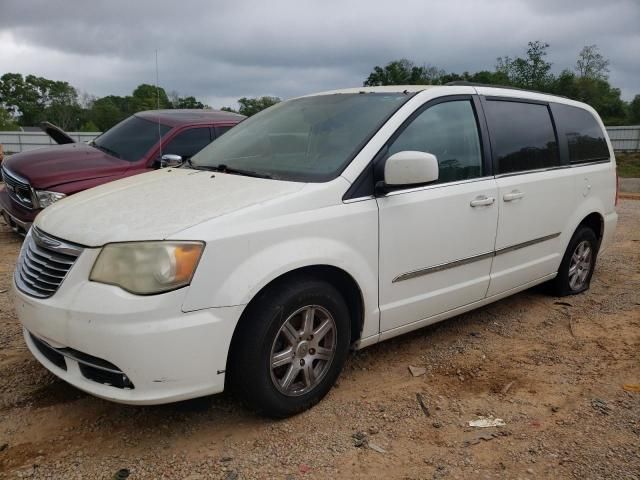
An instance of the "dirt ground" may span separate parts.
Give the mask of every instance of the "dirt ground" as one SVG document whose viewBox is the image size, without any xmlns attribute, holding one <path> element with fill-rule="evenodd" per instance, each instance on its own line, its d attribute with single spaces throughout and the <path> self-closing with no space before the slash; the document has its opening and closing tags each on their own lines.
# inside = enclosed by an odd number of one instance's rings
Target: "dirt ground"
<svg viewBox="0 0 640 480">
<path fill-rule="evenodd" d="M 143 408 L 119 405 L 93 398 L 56 379 L 33 359 L 25 347 L 10 299 L 10 281 L 20 241 L 0 226 L 0 478 L 126 478 L 207 479 L 277 478 L 284 479 L 365 478 L 581 478 L 640 479 L 640 394 L 626 391 L 623 384 L 640 384 L 640 201 L 626 200 L 619 205 L 620 220 L 615 245 L 600 257 L 591 290 L 587 294 L 561 299 L 547 296 L 542 289 L 534 289 L 472 312 L 352 354 L 336 388 L 313 410 L 280 422 L 257 417 L 225 394 L 206 401 Z M 467 423 L 481 415 L 502 418 L 506 426 L 472 429 Z M 426 375 L 412 377 L 409 366 L 426 368 Z M 417 401 L 420 393 L 425 409 Z"/>
</svg>

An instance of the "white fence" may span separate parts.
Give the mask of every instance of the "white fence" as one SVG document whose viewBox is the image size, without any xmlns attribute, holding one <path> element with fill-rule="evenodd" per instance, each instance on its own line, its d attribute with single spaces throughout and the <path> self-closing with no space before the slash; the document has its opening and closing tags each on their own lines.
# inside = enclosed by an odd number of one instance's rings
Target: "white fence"
<svg viewBox="0 0 640 480">
<path fill-rule="evenodd" d="M 640 152 L 640 125 L 628 126 L 606 127 L 607 132 L 610 138 L 612 144 L 615 151 L 626 152 Z"/>
<path fill-rule="evenodd" d="M 49 145 L 54 145 L 55 143 L 48 135 L 43 132 L 32 132 L 0 131 L 0 144 L 3 145 L 5 153 L 16 153 Z M 640 152 L 640 125 L 634 126 L 626 126 L 606 127 L 609 136 L 615 151 L 628 152 Z M 102 132 L 67 132 L 67 134 L 79 142 L 90 142 Z"/>
<path fill-rule="evenodd" d="M 0 144 L 2 144 L 5 154 L 12 153 L 16 153 L 41 147 L 56 144 L 46 133 L 42 132 L 3 131 L 0 131 Z M 100 132 L 66 132 L 70 137 L 79 142 L 88 142 L 92 140 L 100 134 Z"/>
</svg>

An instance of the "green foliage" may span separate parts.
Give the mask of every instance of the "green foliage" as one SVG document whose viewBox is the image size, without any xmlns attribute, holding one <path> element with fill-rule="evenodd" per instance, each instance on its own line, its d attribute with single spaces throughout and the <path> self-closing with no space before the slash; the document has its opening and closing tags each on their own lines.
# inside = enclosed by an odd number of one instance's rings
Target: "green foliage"
<svg viewBox="0 0 640 480">
<path fill-rule="evenodd" d="M 136 112 L 146 110 L 162 109 L 181 108 L 205 108 L 205 105 L 192 96 L 177 97 L 175 102 L 170 101 L 164 89 L 148 84 L 142 84 L 136 87 L 131 96 L 119 96 L 111 95 L 97 99 L 86 94 L 79 96 L 77 90 L 66 82 L 50 80 L 32 75 L 24 76 L 18 73 L 7 73 L 0 77 L 0 107 L 9 114 L 8 120 L 1 116 L 0 124 L 11 126 L 10 119 L 15 119 L 15 123 L 24 126 L 34 126 L 43 121 L 48 121 L 66 130 L 104 131 Z"/>
<path fill-rule="evenodd" d="M 640 178 L 640 153 L 624 153 L 620 152 L 616 154 L 616 163 L 618 175 L 623 178 Z"/>
<path fill-rule="evenodd" d="M 66 82 L 49 80 L 45 78 L 32 75 L 23 76 L 17 73 L 6 73 L 0 79 L 0 105 L 7 109 L 12 115 L 16 116 L 20 125 L 35 125 L 42 121 L 47 120 L 65 129 L 72 127 L 76 123 L 81 109 L 78 102 L 78 95 L 76 89 Z"/>
<path fill-rule="evenodd" d="M 376 66 L 365 82 L 363 86 L 402 85 L 438 84 L 445 71 L 432 66 L 418 66 L 407 59 L 400 59 L 389 63 L 384 67 Z"/>
<path fill-rule="evenodd" d="M 222 107 L 221 110 L 235 113 L 239 113 L 246 116 L 251 116 L 271 106 L 281 102 L 281 99 L 277 97 L 265 96 L 252 98 L 243 97 L 238 100 L 240 107 L 237 111 L 229 107 Z"/>
<path fill-rule="evenodd" d="M 610 85 L 607 78 L 609 61 L 601 55 L 596 45 L 585 46 L 578 55 L 575 71 L 564 69 L 557 76 L 551 72 L 552 64 L 546 60 L 550 44 L 540 41 L 528 42 L 526 56 L 513 58 L 508 56 L 498 57 L 494 71 L 464 72 L 460 74 L 452 72 L 448 73 L 436 67 L 416 66 L 411 60 L 403 59 L 390 62 L 384 67 L 376 66 L 364 82 L 364 86 L 427 84 L 445 84 L 449 82 L 462 81 L 494 85 L 512 86 L 560 95 L 587 103 L 594 107 L 607 125 L 615 125 L 640 123 L 640 95 L 636 95 L 633 101 L 628 104 L 622 100 L 620 90 Z"/>
<path fill-rule="evenodd" d="M 622 125 L 627 123 L 625 102 L 620 97 L 621 94 L 620 89 L 612 87 L 606 80 L 584 77 L 576 79 L 575 86 L 577 92 L 572 98 L 586 103 L 592 106 L 599 114 L 606 125 Z"/>
<path fill-rule="evenodd" d="M 173 108 L 164 89 L 161 87 L 156 88 L 156 86 L 148 84 L 141 84 L 133 91 L 129 105 L 132 113 L 148 110 Z"/>
<path fill-rule="evenodd" d="M 636 95 L 629 105 L 628 114 L 628 119 L 630 124 L 640 124 L 640 95 Z"/>
<path fill-rule="evenodd" d="M 609 67 L 609 60 L 605 59 L 603 55 L 599 51 L 597 45 L 585 46 L 579 53 L 575 70 L 581 78 L 589 78 L 599 80 L 606 80 L 608 77 Z"/>
<path fill-rule="evenodd" d="M 545 61 L 549 44 L 540 41 L 528 42 L 527 56 L 524 58 L 518 57 L 514 59 L 508 56 L 504 57 L 498 57 L 496 65 L 496 72 L 500 73 L 508 80 L 508 84 L 513 86 L 537 90 L 544 90 L 550 83 L 553 77 L 550 73 L 551 67 L 551 63 Z"/>
<path fill-rule="evenodd" d="M 79 131 L 82 132 L 97 132 L 101 131 L 97 125 L 90 120 L 81 125 Z"/>
<path fill-rule="evenodd" d="M 186 97 L 177 97 L 172 103 L 173 108 L 178 109 L 203 109 L 208 107 L 201 102 L 197 100 L 194 96 L 188 96 Z"/>
<path fill-rule="evenodd" d="M 107 96 L 94 101 L 90 109 L 91 113 L 90 117 L 97 127 L 98 125 L 99 131 L 105 131 L 120 121 L 129 116 L 128 102 L 125 97 L 113 96 Z"/>
<path fill-rule="evenodd" d="M 11 115 L 9 111 L 4 108 L 0 108 L 0 131 L 15 131 L 19 130 L 19 125 L 15 121 Z"/>
</svg>

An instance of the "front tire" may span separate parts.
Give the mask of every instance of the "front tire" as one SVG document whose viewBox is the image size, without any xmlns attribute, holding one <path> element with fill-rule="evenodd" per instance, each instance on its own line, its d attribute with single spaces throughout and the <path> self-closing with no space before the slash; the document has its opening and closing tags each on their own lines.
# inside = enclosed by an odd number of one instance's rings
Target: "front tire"
<svg viewBox="0 0 640 480">
<path fill-rule="evenodd" d="M 230 383 L 233 388 L 252 409 L 271 417 L 282 418 L 298 413 L 309 408 L 321 400 L 333 386 L 344 364 L 350 344 L 350 323 L 349 310 L 344 299 L 335 287 L 325 282 L 311 277 L 301 276 L 276 284 L 262 292 L 249 306 L 233 342 L 230 361 Z"/>
<path fill-rule="evenodd" d="M 581 226 L 574 234 L 567 248 L 557 275 L 553 282 L 554 292 L 557 296 L 565 296 L 577 294 L 589 289 L 591 280 L 595 267 L 599 243 L 596 235 L 590 227 Z"/>
</svg>

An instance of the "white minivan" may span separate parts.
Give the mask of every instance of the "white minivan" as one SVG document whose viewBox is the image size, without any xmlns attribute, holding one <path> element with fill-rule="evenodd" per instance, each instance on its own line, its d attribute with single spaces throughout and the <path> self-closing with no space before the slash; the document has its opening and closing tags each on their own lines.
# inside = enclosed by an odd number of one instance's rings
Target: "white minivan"
<svg viewBox="0 0 640 480">
<path fill-rule="evenodd" d="M 39 215 L 25 240 L 15 272 L 15 304 L 30 352 L 51 372 L 78 388 L 105 399 L 132 404 L 157 404 L 214 394 L 230 386 L 254 408 L 275 418 L 290 415 L 314 405 L 331 389 L 351 348 L 359 349 L 489 303 L 547 281 L 559 296 L 588 290 L 598 253 L 611 243 L 617 220 L 615 158 L 602 122 L 592 107 L 563 98 L 520 90 L 468 85 L 355 88 L 311 95 L 283 102 L 247 119 L 178 168 L 164 169 L 101 186 L 55 203 Z"/>
</svg>

